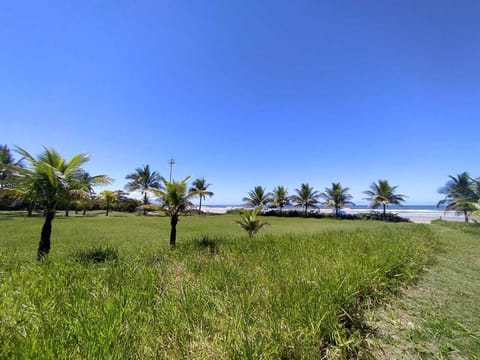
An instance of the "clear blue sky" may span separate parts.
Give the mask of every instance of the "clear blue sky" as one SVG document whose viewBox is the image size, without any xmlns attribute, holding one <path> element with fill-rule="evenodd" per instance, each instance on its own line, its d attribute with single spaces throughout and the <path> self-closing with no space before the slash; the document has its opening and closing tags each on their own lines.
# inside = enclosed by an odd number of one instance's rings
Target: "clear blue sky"
<svg viewBox="0 0 480 360">
<path fill-rule="evenodd" d="M 413 204 L 435 203 L 441 198 L 437 191 L 447 180 L 447 176 L 465 171 L 480 177 L 478 150 L 480 129 L 480 2 L 476 0 L 322 1 L 180 1 L 9 1 L 3 3 L 0 18 L 0 143 L 13 147 L 18 145 L 37 155 L 44 145 L 55 148 L 67 156 L 80 152 L 92 153 L 92 160 L 86 168 L 93 174 L 106 173 L 117 179 L 112 188 L 123 188 L 125 175 L 144 163 L 168 177 L 168 158 L 175 156 L 174 178 L 205 176 L 215 194 L 206 204 L 237 204 L 257 184 L 270 190 L 277 185 L 287 186 L 291 193 L 305 181 L 321 191 L 334 180 L 350 187 L 357 203 L 362 203 L 363 192 L 374 180 L 386 178 Z"/>
</svg>

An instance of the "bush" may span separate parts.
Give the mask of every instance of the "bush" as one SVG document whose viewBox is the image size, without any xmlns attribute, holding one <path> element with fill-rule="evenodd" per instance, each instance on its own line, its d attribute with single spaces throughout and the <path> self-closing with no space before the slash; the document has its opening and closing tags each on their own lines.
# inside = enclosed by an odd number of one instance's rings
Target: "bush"
<svg viewBox="0 0 480 360">
<path fill-rule="evenodd" d="M 365 214 L 361 214 L 360 218 L 364 220 L 374 220 L 390 222 L 398 223 L 401 222 L 412 222 L 407 218 L 405 218 L 393 213 L 386 213 L 385 216 L 385 220 L 384 218 L 384 214 L 380 212 L 372 212 Z"/>
</svg>

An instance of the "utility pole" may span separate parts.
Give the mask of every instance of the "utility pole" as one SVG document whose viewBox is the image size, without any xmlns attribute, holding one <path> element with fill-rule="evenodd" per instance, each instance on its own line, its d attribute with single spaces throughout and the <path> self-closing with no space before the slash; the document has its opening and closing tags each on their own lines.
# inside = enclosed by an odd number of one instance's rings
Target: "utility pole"
<svg viewBox="0 0 480 360">
<path fill-rule="evenodd" d="M 168 163 L 170 167 L 170 171 L 169 182 L 172 182 L 172 170 L 174 163 L 175 165 L 175 160 L 172 156 L 171 158 L 168 162 Z"/>
</svg>

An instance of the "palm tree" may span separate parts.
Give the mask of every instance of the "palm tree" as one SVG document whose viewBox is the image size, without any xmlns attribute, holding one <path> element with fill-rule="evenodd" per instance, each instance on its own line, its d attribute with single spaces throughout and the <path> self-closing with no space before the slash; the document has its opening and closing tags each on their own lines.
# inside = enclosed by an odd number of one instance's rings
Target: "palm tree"
<svg viewBox="0 0 480 360">
<path fill-rule="evenodd" d="M 15 183 L 14 168 L 20 165 L 20 161 L 16 162 L 12 154 L 10 149 L 5 145 L 0 145 L 0 206 L 14 201 L 9 190 L 10 188 L 14 187 Z"/>
<path fill-rule="evenodd" d="M 269 201 L 270 203 L 270 198 L 271 194 L 270 193 L 266 193 L 266 190 L 261 186 L 255 186 L 254 189 L 248 192 L 248 196 L 243 198 L 242 201 L 246 202 L 247 205 L 255 207 L 262 206 L 266 205 Z"/>
<path fill-rule="evenodd" d="M 325 200 L 324 203 L 327 207 L 333 207 L 335 210 L 335 217 L 338 218 L 339 210 L 343 207 L 347 205 L 354 205 L 354 203 L 350 201 L 353 197 L 347 192 L 350 190 L 348 187 L 343 188 L 339 182 L 332 184 L 331 188 L 325 188 L 325 191 L 320 196 Z"/>
<path fill-rule="evenodd" d="M 9 169 L 13 166 L 18 165 L 15 161 L 13 156 L 9 148 L 5 145 L 0 145 L 0 188 L 8 187 L 8 180 L 11 176 L 13 172 Z"/>
<path fill-rule="evenodd" d="M 373 182 L 370 186 L 369 190 L 362 192 L 369 196 L 365 200 L 370 200 L 370 207 L 375 209 L 382 205 L 383 208 L 383 216 L 384 222 L 386 219 L 386 207 L 390 204 L 402 206 L 401 203 L 405 201 L 405 195 L 394 193 L 399 186 L 390 186 L 387 180 L 378 180 L 378 183 Z"/>
<path fill-rule="evenodd" d="M 149 189 L 160 189 L 162 177 L 155 171 L 151 171 L 148 164 L 143 166 L 143 168 L 136 168 L 134 173 L 128 174 L 126 177 L 126 179 L 131 181 L 125 185 L 125 189 L 129 191 L 140 191 L 143 196 L 143 205 L 149 205 L 148 194 Z M 144 208 L 144 215 L 146 215 L 147 210 Z"/>
<path fill-rule="evenodd" d="M 106 216 L 109 216 L 109 212 L 111 204 L 113 204 L 118 198 L 118 196 L 116 192 L 109 190 L 104 190 L 99 194 L 99 198 L 105 201 L 106 207 Z"/>
<path fill-rule="evenodd" d="M 319 203 L 319 199 L 320 195 L 318 191 L 317 191 L 307 183 L 302 183 L 300 189 L 295 189 L 296 194 L 291 196 L 291 201 L 297 205 L 295 206 L 300 206 L 304 207 L 305 212 L 305 216 L 308 216 L 308 207 L 318 208 L 317 204 Z"/>
<path fill-rule="evenodd" d="M 101 185 L 108 185 L 112 183 L 113 179 L 108 176 L 104 175 L 91 176 L 87 171 L 81 170 L 78 175 L 72 179 L 71 188 L 78 191 L 67 194 L 64 200 L 66 207 L 65 212 L 65 216 L 69 217 L 70 206 L 72 202 L 80 199 L 85 200 L 82 205 L 86 206 L 86 201 L 92 199 L 94 192 L 93 187 Z M 85 206 L 84 208 L 84 216 L 85 214 Z"/>
<path fill-rule="evenodd" d="M 280 186 L 278 186 L 272 190 L 271 204 L 274 207 L 278 207 L 280 210 L 280 214 L 282 214 L 283 208 L 285 206 L 290 204 L 290 198 L 289 198 L 287 189 L 283 186 L 278 185 Z"/>
<path fill-rule="evenodd" d="M 179 182 L 173 181 L 172 182 L 162 179 L 163 184 L 162 189 L 150 188 L 149 191 L 160 200 L 162 208 L 170 218 L 171 229 L 170 236 L 170 247 L 176 247 L 176 228 L 181 214 L 187 211 L 194 206 L 191 200 L 198 195 L 197 192 L 190 190 L 187 191 L 187 182 L 190 177 L 189 176 Z"/>
<path fill-rule="evenodd" d="M 212 197 L 215 194 L 212 192 L 207 190 L 208 188 L 211 184 L 207 184 L 205 178 L 197 178 L 192 184 L 192 186 L 189 191 L 196 192 L 198 197 L 199 197 L 199 207 L 198 211 L 200 215 L 201 213 L 202 199 L 205 199 L 206 196 Z"/>
<path fill-rule="evenodd" d="M 451 175 L 449 176 L 450 180 L 446 184 L 446 185 L 438 190 L 439 193 L 445 195 L 444 199 L 440 200 L 437 205 L 437 207 L 444 205 L 446 205 L 446 210 L 454 210 L 458 212 L 463 212 L 465 218 L 465 222 L 469 222 L 469 214 L 477 209 L 477 203 L 479 199 L 479 194 L 475 190 L 477 183 L 469 175 L 467 172 L 463 172 L 455 177 Z"/>
<path fill-rule="evenodd" d="M 258 219 L 258 215 L 260 214 L 263 209 L 260 205 L 259 207 L 252 209 L 245 209 L 241 212 L 240 217 L 241 215 L 241 220 L 234 221 L 242 228 L 246 231 L 251 239 L 261 228 L 269 224 L 262 222 Z"/>
<path fill-rule="evenodd" d="M 92 201 L 95 194 L 94 187 L 102 185 L 108 185 L 113 183 L 113 179 L 107 176 L 102 175 L 92 176 L 86 171 L 82 171 L 79 180 L 81 189 L 83 190 L 83 195 L 82 197 L 85 201 L 82 202 L 83 207 L 83 215 L 86 215 L 86 209 L 88 202 Z"/>
<path fill-rule="evenodd" d="M 17 167 L 16 172 L 18 175 L 18 182 L 15 187 L 15 191 L 18 196 L 34 198 L 39 203 L 43 206 L 45 213 L 45 221 L 41 231 L 40 240 L 36 259 L 40 260 L 48 255 L 50 250 L 51 242 L 52 223 L 58 202 L 64 199 L 66 194 L 74 194 L 79 191 L 71 186 L 80 175 L 82 171 L 82 165 L 89 161 L 89 155 L 85 154 L 76 154 L 68 161 L 59 154 L 56 150 L 47 148 L 36 158 L 23 149 L 17 146 L 16 151 L 24 158 L 27 163 L 26 167 Z"/>
</svg>

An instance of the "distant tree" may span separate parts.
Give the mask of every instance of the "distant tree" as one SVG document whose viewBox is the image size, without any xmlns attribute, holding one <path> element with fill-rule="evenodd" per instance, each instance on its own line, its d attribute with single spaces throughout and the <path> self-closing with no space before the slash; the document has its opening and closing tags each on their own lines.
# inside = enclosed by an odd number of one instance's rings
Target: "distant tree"
<svg viewBox="0 0 480 360">
<path fill-rule="evenodd" d="M 81 195 L 78 203 L 83 209 L 83 215 L 86 215 L 87 208 L 93 200 L 95 194 L 94 187 L 102 185 L 108 185 L 113 183 L 113 179 L 108 176 L 102 175 L 98 176 L 91 176 L 87 171 L 82 171 L 79 175 L 78 182 L 78 186 L 81 190 Z"/>
<path fill-rule="evenodd" d="M 335 217 L 338 218 L 339 212 L 340 209 L 348 205 L 355 205 L 351 201 L 353 197 L 347 192 L 350 190 L 348 187 L 343 188 L 339 182 L 332 184 L 330 188 L 325 188 L 325 191 L 320 196 L 325 200 L 324 205 L 335 209 Z"/>
<path fill-rule="evenodd" d="M 93 197 L 94 191 L 95 186 L 112 184 L 113 179 L 105 175 L 91 176 L 87 171 L 81 170 L 72 180 L 70 185 L 71 189 L 77 191 L 72 191 L 66 194 L 65 198 L 63 202 L 65 206 L 65 216 L 69 217 L 69 211 L 72 204 L 82 205 L 86 205 Z M 84 209 L 84 215 L 85 213 L 85 207 Z"/>
<path fill-rule="evenodd" d="M 20 165 L 20 162 L 16 162 L 12 154 L 10 149 L 5 145 L 0 145 L 0 207 L 6 207 L 12 205 L 18 205 L 16 204 L 12 204 L 15 200 L 11 197 L 11 193 L 7 190 L 13 187 L 15 182 L 15 178 L 13 170 L 15 167 Z"/>
<path fill-rule="evenodd" d="M 387 180 L 378 180 L 378 183 L 373 182 L 370 186 L 370 189 L 364 192 L 368 197 L 364 199 L 370 201 L 370 207 L 375 209 L 381 206 L 383 207 L 383 216 L 384 222 L 386 219 L 386 209 L 389 204 L 397 205 L 402 206 L 401 203 L 405 201 L 405 195 L 394 193 L 399 186 L 390 186 Z"/>
<path fill-rule="evenodd" d="M 149 205 L 148 194 L 149 189 L 160 189 L 161 185 L 162 178 L 159 173 L 155 171 L 151 171 L 148 164 L 143 166 L 143 168 L 136 168 L 134 172 L 126 176 L 126 180 L 132 180 L 126 184 L 125 189 L 129 191 L 140 191 L 143 196 L 143 205 Z M 146 215 L 147 211 L 145 208 L 144 215 Z"/>
<path fill-rule="evenodd" d="M 308 216 L 308 207 L 314 208 L 318 208 L 317 204 L 319 203 L 320 193 L 317 191 L 307 183 L 302 183 L 300 188 L 295 190 L 296 194 L 291 196 L 291 201 L 297 205 L 295 206 L 300 206 L 304 208 L 305 216 Z"/>
<path fill-rule="evenodd" d="M 15 186 L 15 192 L 17 196 L 33 198 L 44 207 L 45 215 L 45 221 L 41 231 L 40 240 L 37 255 L 37 259 L 39 260 L 47 256 L 50 250 L 51 243 L 50 241 L 52 228 L 52 224 L 58 202 L 64 199 L 66 194 L 79 191 L 76 189 L 72 189 L 72 182 L 77 179 L 82 171 L 82 166 L 89 161 L 89 156 L 85 154 L 79 154 L 75 155 L 68 161 L 59 154 L 56 150 L 47 148 L 36 158 L 31 155 L 24 149 L 17 147 L 16 150 L 24 159 L 27 163 L 25 167 L 18 167 L 14 170 L 18 176 L 18 181 Z"/>
<path fill-rule="evenodd" d="M 199 197 L 199 207 L 198 211 L 200 215 L 201 213 L 202 199 L 205 199 L 206 196 L 213 197 L 214 193 L 210 191 L 208 191 L 208 187 L 212 185 L 207 183 L 205 179 L 206 178 L 198 178 L 192 183 L 192 187 L 190 189 L 191 192 L 196 192 L 198 197 Z"/>
<path fill-rule="evenodd" d="M 160 200 L 161 207 L 170 218 L 171 231 L 170 232 L 170 247 L 176 247 L 176 228 L 180 216 L 187 211 L 191 209 L 194 205 L 191 201 L 194 197 L 198 195 L 197 192 L 191 190 L 187 190 L 187 182 L 190 177 L 187 177 L 180 182 L 172 181 L 172 182 L 162 179 L 163 184 L 162 189 L 150 188 L 149 191 Z"/>
<path fill-rule="evenodd" d="M 256 187 L 252 190 L 248 192 L 248 196 L 243 198 L 242 201 L 244 201 L 247 205 L 255 207 L 261 206 L 265 206 L 269 201 L 270 203 L 270 198 L 271 194 L 266 192 L 266 190 L 261 186 L 254 186 Z"/>
<path fill-rule="evenodd" d="M 283 186 L 280 186 L 280 185 L 273 189 L 271 197 L 271 205 L 276 208 L 280 208 L 280 213 L 282 213 L 284 207 L 290 204 L 290 198 L 289 198 L 287 189 Z"/>
<path fill-rule="evenodd" d="M 469 221 L 469 214 L 477 209 L 477 205 L 480 195 L 478 191 L 476 191 L 478 185 L 475 180 L 471 178 L 467 172 L 463 172 L 455 177 L 451 175 L 449 176 L 450 180 L 446 184 L 446 185 L 438 190 L 439 193 L 445 195 L 444 199 L 440 200 L 437 205 L 437 207 L 444 205 L 446 205 L 446 210 L 454 210 L 464 214 L 465 223 Z"/>
<path fill-rule="evenodd" d="M 109 216 L 109 212 L 112 204 L 117 201 L 118 197 L 116 192 L 109 190 L 103 190 L 98 196 L 100 199 L 105 201 L 106 212 L 106 216 Z"/>
<path fill-rule="evenodd" d="M 253 209 L 245 209 L 240 212 L 241 219 L 235 221 L 239 226 L 247 232 L 250 238 L 251 238 L 262 228 L 268 224 L 259 220 L 258 216 L 264 208 L 260 206 Z"/>
<path fill-rule="evenodd" d="M 0 145 L 0 188 L 8 187 L 8 179 L 12 177 L 12 172 L 11 167 L 15 166 L 16 164 L 15 160 L 9 148 L 5 145 Z"/>
</svg>

